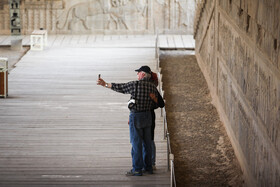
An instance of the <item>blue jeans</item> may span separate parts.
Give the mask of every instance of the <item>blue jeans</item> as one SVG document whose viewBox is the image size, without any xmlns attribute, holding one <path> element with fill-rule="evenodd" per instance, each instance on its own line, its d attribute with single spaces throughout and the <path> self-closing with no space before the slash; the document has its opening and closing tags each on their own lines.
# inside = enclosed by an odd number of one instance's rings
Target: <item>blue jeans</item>
<svg viewBox="0 0 280 187">
<path fill-rule="evenodd" d="M 152 151 L 152 165 L 155 165 L 156 159 L 156 146 L 154 140 L 152 140 L 152 145 L 151 143 Z"/>
<path fill-rule="evenodd" d="M 152 171 L 152 162 L 151 158 L 152 158 L 151 137 L 151 129 L 152 121 L 151 112 L 149 111 L 147 112 L 136 112 L 138 113 L 131 112 L 129 117 L 130 135 L 130 140 L 132 147 L 131 151 L 132 161 L 133 171 L 142 171 L 143 168 L 148 171 Z M 142 156 L 142 149 L 144 150 L 144 154 Z"/>
<path fill-rule="evenodd" d="M 152 165 L 155 165 L 156 159 L 156 146 L 154 140 L 155 123 L 156 118 L 154 110 L 151 111 L 152 119 L 152 125 L 151 129 L 152 137 L 152 145 L 151 143 L 152 147 Z"/>
<path fill-rule="evenodd" d="M 156 165 L 156 147 L 154 139 L 155 124 L 155 120 L 156 118 L 154 110 L 152 110 L 151 113 L 152 119 L 151 134 L 152 142 L 151 140 L 152 155 L 152 164 L 153 166 Z M 146 154 L 144 148 L 143 149 L 143 156 L 144 158 Z"/>
<path fill-rule="evenodd" d="M 151 143 L 152 158 L 152 165 L 155 166 L 156 164 L 156 146 L 154 140 L 152 140 Z M 145 158 L 146 154 L 145 150 L 144 149 L 144 144 L 143 146 L 143 151 L 142 149 L 143 155 L 143 160 Z"/>
</svg>

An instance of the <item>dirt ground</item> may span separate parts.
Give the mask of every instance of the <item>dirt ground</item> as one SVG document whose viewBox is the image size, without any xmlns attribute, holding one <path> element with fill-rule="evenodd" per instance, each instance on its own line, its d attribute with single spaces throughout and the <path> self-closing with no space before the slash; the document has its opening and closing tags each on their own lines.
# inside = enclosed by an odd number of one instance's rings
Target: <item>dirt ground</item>
<svg viewBox="0 0 280 187">
<path fill-rule="evenodd" d="M 216 109 L 211 103 L 211 98 L 206 81 L 198 65 L 194 55 L 188 55 L 186 51 L 162 51 L 160 57 L 160 62 L 162 70 L 163 82 L 163 87 L 165 94 L 168 128 L 170 134 L 171 144 L 171 148 L 175 158 L 175 170 L 177 186 L 207 186 L 212 187 L 239 186 L 243 186 L 243 175 L 224 127 L 220 120 Z"/>
</svg>

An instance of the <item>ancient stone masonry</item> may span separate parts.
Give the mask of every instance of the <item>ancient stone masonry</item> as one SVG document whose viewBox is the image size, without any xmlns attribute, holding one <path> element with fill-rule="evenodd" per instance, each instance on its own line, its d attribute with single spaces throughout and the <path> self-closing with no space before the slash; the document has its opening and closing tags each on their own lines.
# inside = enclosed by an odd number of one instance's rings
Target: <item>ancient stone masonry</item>
<svg viewBox="0 0 280 187">
<path fill-rule="evenodd" d="M 3 10 L 4 9 L 4 5 L 7 5 L 8 4 L 8 0 L 3 0 L 1 1 L 0 2 L 0 10 Z"/>
<path fill-rule="evenodd" d="M 231 0 L 218 0 L 214 1 L 198 1 L 195 20 L 194 33 L 196 41 L 196 53 L 199 64 L 207 80 L 215 104 L 226 127 L 228 133 L 234 146 L 236 154 L 238 158 L 246 176 L 247 185 L 254 186 L 277 186 L 280 182 L 280 111 L 280 53 L 279 49 L 280 31 L 280 1 L 269 0 L 265 1 L 259 0 L 245 0 L 241 1 Z"/>
<path fill-rule="evenodd" d="M 69 33 L 73 34 L 77 33 L 90 34 L 113 34 L 156 33 L 154 32 L 163 33 L 178 33 L 191 34 L 193 31 L 193 23 L 194 15 L 193 11 L 195 4 L 195 0 L 109 0 L 27 0 L 21 0 L 21 6 L 23 29 L 24 34 L 29 34 L 35 29 L 44 28 L 50 33 Z M 0 8 L 0 22 L 0 34 L 5 34 L 9 33 L 7 28 L 5 14 L 6 16 L 5 7 L 8 1 L 1 1 Z"/>
</svg>

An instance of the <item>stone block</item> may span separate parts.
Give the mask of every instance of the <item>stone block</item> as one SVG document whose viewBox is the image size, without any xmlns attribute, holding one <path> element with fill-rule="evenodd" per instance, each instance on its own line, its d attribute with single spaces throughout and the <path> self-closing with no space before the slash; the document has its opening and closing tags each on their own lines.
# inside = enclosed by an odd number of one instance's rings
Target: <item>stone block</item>
<svg viewBox="0 0 280 187">
<path fill-rule="evenodd" d="M 258 107 L 258 99 L 257 101 L 259 89 L 257 84 L 258 82 L 258 65 L 255 60 L 253 49 L 252 49 L 249 47 L 247 47 L 246 50 L 246 61 L 244 61 L 246 69 L 247 76 L 245 77 L 247 78 L 246 80 L 247 86 L 246 97 L 248 100 L 254 112 L 257 113 Z"/>
<path fill-rule="evenodd" d="M 276 0 L 275 0 L 274 5 L 273 11 L 274 13 L 273 20 L 274 18 L 273 27 L 273 32 L 274 36 L 278 39 L 279 42 L 280 38 L 280 20 L 279 22 L 280 14 L 280 1 Z"/>
<path fill-rule="evenodd" d="M 272 34 L 273 34 L 274 23 L 274 19 L 275 13 L 274 14 L 275 9 L 273 8 L 274 4 L 274 0 L 270 0 L 269 3 L 270 4 L 267 6 L 270 6 L 266 8 L 267 12 L 267 21 L 266 19 L 267 25 L 267 29 L 271 35 Z"/>
<path fill-rule="evenodd" d="M 280 65 L 279 32 L 274 30 L 279 28 L 279 22 L 280 16 L 276 17 L 279 12 L 278 3 L 274 8 L 275 1 L 271 0 L 267 1 L 263 0 L 256 1 L 252 0 L 247 1 L 240 1 L 236 4 L 237 1 L 219 1 L 220 8 L 223 9 L 228 16 L 224 16 L 224 11 L 216 13 L 218 25 L 213 29 L 217 32 L 217 49 L 216 53 L 218 58 L 213 59 L 218 65 L 216 73 L 214 67 L 211 63 L 211 56 L 214 56 L 206 45 L 211 45 L 210 38 L 212 28 L 210 24 L 206 36 L 199 36 L 207 40 L 203 44 L 200 53 L 204 56 L 202 64 L 208 70 L 203 72 L 208 74 L 207 77 L 214 79 L 215 76 L 210 74 L 216 74 L 217 85 L 216 88 L 220 106 L 228 119 L 229 124 L 224 124 L 231 128 L 240 148 L 245 159 L 243 161 L 248 164 L 247 170 L 255 181 L 256 186 L 277 186 L 280 182 L 279 172 L 280 170 L 278 155 L 280 151 L 280 140 L 279 135 L 280 125 L 280 90 L 279 69 Z M 249 35 L 250 42 L 243 34 Z M 195 41 L 199 42 L 201 38 L 197 37 Z M 209 86 L 214 87 L 211 80 Z M 247 4 L 248 12 L 246 12 L 246 2 Z M 240 28 L 236 30 L 236 25 Z"/>
<path fill-rule="evenodd" d="M 258 0 L 258 6 L 256 12 L 256 22 L 261 25 L 262 23 L 262 19 L 263 21 L 262 17 L 263 13 L 263 9 L 262 0 Z"/>
<path fill-rule="evenodd" d="M 233 4 L 232 7 L 230 14 L 230 17 L 233 18 L 234 21 L 237 26 L 241 29 L 242 29 L 241 23 L 242 25 L 243 20 L 240 20 L 240 15 L 242 15 L 240 11 L 240 7 L 235 4 Z"/>
<path fill-rule="evenodd" d="M 232 4 L 233 4 L 239 8 L 241 5 L 242 0 L 231 0 Z"/>
<path fill-rule="evenodd" d="M 21 51 L 22 49 L 22 39 L 12 39 L 11 42 L 11 50 L 16 51 Z"/>
<path fill-rule="evenodd" d="M 233 5 L 232 1 L 228 1 L 220 0 L 219 3 L 220 8 L 224 9 L 223 10 L 229 14 L 231 11 Z"/>
<path fill-rule="evenodd" d="M 248 13 L 251 17 L 252 19 L 256 20 L 257 17 L 258 3 L 259 5 L 258 1 L 254 0 L 247 0 L 248 8 Z"/>
<path fill-rule="evenodd" d="M 244 10 L 244 12 L 248 13 L 248 0 L 240 0 L 240 8 Z"/>
<path fill-rule="evenodd" d="M 246 11 L 243 11 L 245 10 L 240 8 L 238 12 L 239 20 L 239 24 L 238 24 L 240 29 L 244 32 L 246 32 L 247 24 L 247 15 Z"/>
<path fill-rule="evenodd" d="M 257 43 L 258 33 L 258 25 L 256 21 L 257 20 L 251 19 L 250 22 L 250 26 L 251 38 L 253 43 Z"/>
<path fill-rule="evenodd" d="M 279 72 L 280 70 L 280 46 L 279 42 L 280 42 L 278 39 L 278 46 L 277 51 L 279 52 L 276 52 L 277 56 L 278 68 Z"/>
<path fill-rule="evenodd" d="M 229 82 L 229 87 L 230 91 L 229 94 L 230 98 L 229 103 L 231 104 L 229 118 L 230 123 L 230 127 L 231 127 L 234 133 L 235 137 L 238 137 L 238 117 L 236 107 L 237 109 L 238 101 L 238 93 L 236 87 L 233 85 L 231 79 Z"/>
<path fill-rule="evenodd" d="M 223 63 L 218 63 L 217 74 L 218 81 L 217 84 L 217 94 L 219 98 L 220 103 L 221 103 L 226 114 L 230 113 L 229 112 L 228 103 L 229 103 L 228 84 L 228 75 L 225 69 L 222 64 Z"/>
</svg>

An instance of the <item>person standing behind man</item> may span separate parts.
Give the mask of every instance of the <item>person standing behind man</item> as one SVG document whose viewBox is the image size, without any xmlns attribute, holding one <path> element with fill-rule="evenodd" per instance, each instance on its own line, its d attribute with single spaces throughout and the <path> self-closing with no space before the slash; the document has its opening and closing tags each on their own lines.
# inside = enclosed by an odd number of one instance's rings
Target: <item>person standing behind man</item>
<svg viewBox="0 0 280 187">
<path fill-rule="evenodd" d="M 157 95 L 157 89 L 154 84 L 149 81 L 151 75 L 149 73 L 146 67 L 142 65 L 142 67 L 136 70 L 138 79 L 138 81 L 131 81 L 127 83 L 107 83 L 101 78 L 98 79 L 97 84 L 111 89 L 117 92 L 125 94 L 130 94 L 133 99 L 135 100 L 135 104 L 129 107 L 130 111 L 129 120 L 130 138 L 130 142 L 132 146 L 131 152 L 132 160 L 132 169 L 125 174 L 128 176 L 142 176 L 142 169 L 151 174 L 153 173 L 152 163 L 151 158 L 152 158 L 151 145 L 151 134 L 152 118 L 151 111 L 154 105 L 154 102 L 150 96 L 151 93 Z M 146 153 L 143 159 L 142 152 L 142 148 Z"/>
<path fill-rule="evenodd" d="M 152 154 L 152 164 L 153 170 L 156 170 L 156 147 L 154 139 L 155 127 L 155 123 L 156 117 L 155 112 L 154 110 L 158 108 L 158 107 L 163 108 L 165 105 L 164 101 L 162 97 L 158 91 L 157 90 L 157 94 L 150 93 L 150 97 L 152 98 L 154 102 L 154 106 L 152 110 L 151 111 L 152 119 L 151 134 L 152 142 L 151 140 Z M 149 80 L 151 82 L 157 87 L 158 85 L 158 78 L 156 73 L 152 72 L 149 66 L 144 66 L 140 67 L 143 68 L 147 71 L 146 72 L 150 74 L 151 76 Z M 145 150 L 143 150 L 143 157 L 147 156 L 146 155 Z"/>
<path fill-rule="evenodd" d="M 152 125 L 151 129 L 152 147 L 152 164 L 153 170 L 156 170 L 156 147 L 154 139 L 155 127 L 155 122 L 156 118 L 155 111 L 153 111 L 159 107 L 162 108 L 165 106 L 165 103 L 162 97 L 158 91 L 157 94 L 157 95 L 151 93 L 150 96 L 153 100 L 155 102 L 155 106 L 151 112 L 152 116 Z M 158 79 L 157 74 L 151 71 L 151 76 L 150 81 L 155 84 L 156 88 L 158 85 Z"/>
</svg>

